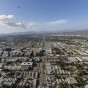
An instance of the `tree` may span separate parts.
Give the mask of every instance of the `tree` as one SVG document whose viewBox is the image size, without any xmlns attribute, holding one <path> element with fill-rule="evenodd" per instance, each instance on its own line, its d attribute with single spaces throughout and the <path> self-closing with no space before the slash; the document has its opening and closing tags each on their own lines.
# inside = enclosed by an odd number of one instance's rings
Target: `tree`
<svg viewBox="0 0 88 88">
<path fill-rule="evenodd" d="M 34 52 L 32 51 L 30 55 L 30 57 L 33 57 L 34 56 Z"/>
</svg>

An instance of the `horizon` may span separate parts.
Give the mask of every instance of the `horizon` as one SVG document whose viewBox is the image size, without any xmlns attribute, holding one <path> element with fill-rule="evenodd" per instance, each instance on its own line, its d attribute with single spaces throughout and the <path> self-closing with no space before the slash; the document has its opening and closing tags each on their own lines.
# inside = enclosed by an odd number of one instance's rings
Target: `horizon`
<svg viewBox="0 0 88 88">
<path fill-rule="evenodd" d="M 40 31 L 49 32 L 58 31 L 58 32 L 75 31 L 82 31 L 86 29 L 88 29 L 88 16 L 88 1 L 86 0 L 85 1 L 81 0 L 80 1 L 74 0 L 36 0 L 38 1 L 32 0 L 14 0 L 8 0 L 10 1 L 5 0 L 1 0 L 0 3 L 0 34 L 16 33 L 23 32 L 42 32 Z"/>
</svg>

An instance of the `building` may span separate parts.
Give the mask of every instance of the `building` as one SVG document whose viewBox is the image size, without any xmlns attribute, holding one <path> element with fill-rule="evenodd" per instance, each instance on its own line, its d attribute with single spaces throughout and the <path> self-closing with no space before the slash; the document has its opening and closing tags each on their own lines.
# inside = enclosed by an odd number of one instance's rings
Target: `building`
<svg viewBox="0 0 88 88">
<path fill-rule="evenodd" d="M 21 68 L 24 69 L 28 70 L 28 69 L 33 67 L 33 62 L 24 62 L 21 64 Z"/>
</svg>

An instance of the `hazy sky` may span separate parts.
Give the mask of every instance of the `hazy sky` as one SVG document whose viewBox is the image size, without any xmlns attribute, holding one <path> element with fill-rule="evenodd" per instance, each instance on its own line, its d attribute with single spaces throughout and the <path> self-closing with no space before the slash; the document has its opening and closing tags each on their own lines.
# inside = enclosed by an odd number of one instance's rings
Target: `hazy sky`
<svg viewBox="0 0 88 88">
<path fill-rule="evenodd" d="M 72 30 L 84 30 L 88 28 L 88 0 L 0 0 L 0 33 L 6 33 L 17 32 L 34 31 L 52 31 L 59 30 L 57 31 Z"/>
</svg>

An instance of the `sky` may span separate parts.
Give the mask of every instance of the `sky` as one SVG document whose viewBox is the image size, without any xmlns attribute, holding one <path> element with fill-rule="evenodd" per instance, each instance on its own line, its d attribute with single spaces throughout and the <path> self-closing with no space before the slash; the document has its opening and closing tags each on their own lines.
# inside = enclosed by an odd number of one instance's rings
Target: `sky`
<svg viewBox="0 0 88 88">
<path fill-rule="evenodd" d="M 47 31 L 64 31 L 71 30 L 69 31 L 79 30 L 83 30 L 88 29 L 88 0 L 0 0 L 0 33 L 8 33 L 23 32 L 27 32 L 34 31 L 32 32 Z"/>
</svg>

